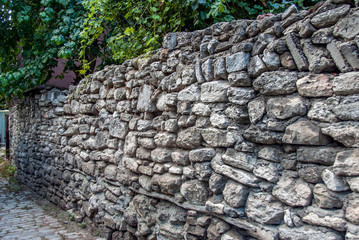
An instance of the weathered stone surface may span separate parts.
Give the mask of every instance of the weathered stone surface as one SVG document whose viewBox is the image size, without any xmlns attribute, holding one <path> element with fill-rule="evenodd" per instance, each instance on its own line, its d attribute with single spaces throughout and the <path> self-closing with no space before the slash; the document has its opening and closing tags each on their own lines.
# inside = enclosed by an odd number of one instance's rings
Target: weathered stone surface
<svg viewBox="0 0 359 240">
<path fill-rule="evenodd" d="M 240 124 L 245 124 L 249 123 L 249 119 L 247 107 L 243 106 L 232 105 L 225 109 L 225 113 L 227 116 L 229 118 L 235 121 Z"/>
<path fill-rule="evenodd" d="M 348 195 L 348 204 L 345 210 L 345 218 L 352 223 L 356 224 L 357 226 L 359 223 L 359 194 L 355 193 L 352 193 Z"/>
<path fill-rule="evenodd" d="M 279 235 L 280 239 L 295 240 L 320 240 L 324 239 L 333 240 L 338 240 L 343 239 L 343 238 L 337 231 L 326 228 L 320 227 L 313 227 L 306 225 L 304 225 L 304 226 L 292 228 L 288 228 L 287 226 L 280 226 L 279 229 Z"/>
<path fill-rule="evenodd" d="M 353 240 L 357 239 L 357 238 L 359 235 L 359 228 L 358 226 L 353 224 L 347 223 L 347 231 L 345 237 L 348 240 Z"/>
<path fill-rule="evenodd" d="M 195 128 L 188 128 L 184 130 L 183 130 L 178 133 L 177 140 L 176 142 L 179 147 L 186 149 L 194 149 L 201 145 L 202 139 L 200 132 Z"/>
<path fill-rule="evenodd" d="M 330 138 L 322 133 L 320 128 L 309 121 L 305 120 L 300 120 L 295 123 L 290 125 L 286 128 L 285 133 L 282 139 L 283 142 L 291 144 L 310 145 L 325 145 L 329 143 L 330 142 Z"/>
<path fill-rule="evenodd" d="M 257 158 L 252 155 L 234 150 L 235 149 L 228 148 L 226 152 L 222 157 L 223 162 L 233 167 L 245 170 L 251 172 L 255 166 L 256 164 Z"/>
<path fill-rule="evenodd" d="M 290 52 L 285 52 L 284 54 L 280 55 L 280 60 L 281 64 L 284 68 L 292 70 L 296 70 L 297 68 L 296 63 L 295 63 L 293 58 Z"/>
<path fill-rule="evenodd" d="M 310 207 L 306 210 L 306 214 L 303 216 L 302 220 L 307 223 L 313 225 L 332 228 L 338 231 L 345 231 L 346 229 L 346 222 L 344 219 L 344 211 L 340 210 L 331 211 L 318 208 Z"/>
<path fill-rule="evenodd" d="M 332 137 L 337 141 L 342 143 L 343 144 L 347 147 L 359 147 L 359 124 L 355 122 L 343 122 L 339 123 L 334 123 L 332 124 L 328 127 L 322 128 L 322 132 Z"/>
<path fill-rule="evenodd" d="M 170 162 L 172 160 L 171 157 L 171 151 L 170 149 L 162 148 L 157 148 L 151 152 L 151 157 L 154 162 L 162 163 L 166 162 Z"/>
<path fill-rule="evenodd" d="M 240 105 L 247 105 L 248 102 L 256 96 L 255 91 L 251 88 L 244 88 L 230 87 L 227 92 L 227 94 L 229 102 Z"/>
<path fill-rule="evenodd" d="M 229 83 L 225 81 L 213 81 L 215 82 L 211 82 L 202 84 L 201 89 L 201 101 L 206 103 L 219 102 L 226 102 L 228 101 L 227 96 L 227 90 L 229 87 Z"/>
<path fill-rule="evenodd" d="M 237 240 L 243 240 L 246 238 L 235 230 L 233 229 L 221 235 L 221 240 L 232 240 L 236 239 Z"/>
<path fill-rule="evenodd" d="M 243 71 L 241 72 L 237 72 L 231 73 L 228 75 L 228 79 L 229 83 L 233 86 L 242 87 L 250 87 L 252 82 L 247 72 Z"/>
<path fill-rule="evenodd" d="M 334 78 L 333 83 L 333 90 L 335 94 L 342 95 L 346 95 L 359 93 L 359 72 L 348 72 L 350 73 L 345 73 L 338 76 Z"/>
<path fill-rule="evenodd" d="M 224 188 L 227 181 L 227 177 L 224 176 L 220 174 L 213 172 L 210 177 L 209 182 L 209 189 L 215 194 L 217 194 L 222 193 Z"/>
<path fill-rule="evenodd" d="M 188 165 L 189 161 L 189 152 L 187 151 L 176 151 L 171 153 L 171 157 L 174 163 L 185 166 Z"/>
<path fill-rule="evenodd" d="M 253 77 L 257 77 L 268 70 L 267 66 L 266 66 L 262 60 L 259 55 L 257 55 L 252 57 L 248 65 L 248 72 L 249 76 Z"/>
<path fill-rule="evenodd" d="M 197 103 L 193 105 L 192 111 L 195 115 L 202 116 L 207 117 L 205 116 L 210 116 L 211 112 L 211 111 L 208 105 L 201 103 Z"/>
<path fill-rule="evenodd" d="M 298 38 L 295 34 L 291 33 L 290 33 L 286 35 L 286 42 L 289 50 L 294 60 L 297 67 L 300 71 L 303 71 L 308 70 L 309 65 L 307 60 L 300 46 L 300 43 Z"/>
<path fill-rule="evenodd" d="M 309 183 L 317 183 L 322 182 L 322 178 L 321 176 L 322 172 L 327 168 L 325 166 L 313 164 L 309 164 L 297 163 L 297 171 L 300 178 Z"/>
<path fill-rule="evenodd" d="M 338 152 L 342 151 L 342 148 L 324 147 L 318 147 L 320 148 L 314 147 L 301 147 L 297 149 L 297 160 L 301 162 L 308 163 L 317 163 L 327 165 L 331 165 L 334 163 L 336 156 Z"/>
<path fill-rule="evenodd" d="M 329 102 L 325 100 L 317 100 L 313 102 L 312 101 L 311 107 L 308 113 L 308 117 L 310 120 L 314 120 L 324 122 L 335 122 L 339 121 L 339 120 L 336 115 L 332 112 L 332 107 L 330 103 L 329 105 Z"/>
<path fill-rule="evenodd" d="M 261 158 L 269 161 L 276 162 L 280 162 L 282 159 L 284 151 L 279 147 L 263 147 L 258 153 L 258 158 Z"/>
<path fill-rule="evenodd" d="M 351 13 L 344 18 L 338 21 L 335 26 L 333 32 L 335 37 L 341 37 L 345 39 L 353 39 L 359 32 L 359 12 L 357 11 L 352 11 Z"/>
<path fill-rule="evenodd" d="M 350 120 L 359 121 L 359 108 L 358 110 L 359 104 L 359 98 L 358 94 L 353 96 L 339 97 L 333 97 L 328 99 L 327 102 L 329 102 L 331 107 L 332 107 L 332 110 L 337 117 L 342 120 Z"/>
<path fill-rule="evenodd" d="M 338 176 L 330 170 L 329 169 L 325 169 L 322 173 L 322 178 L 328 189 L 332 191 L 339 192 L 349 190 L 349 187 L 347 183 L 343 178 Z"/>
<path fill-rule="evenodd" d="M 227 128 L 229 125 L 229 120 L 226 115 L 222 114 L 219 114 L 215 113 L 211 115 L 210 120 L 212 126 L 215 127 L 223 129 Z"/>
<path fill-rule="evenodd" d="M 285 97 L 278 97 L 270 98 L 267 103 L 267 113 L 268 117 L 273 118 L 281 119 L 282 120 L 290 118 L 297 116 L 302 116 L 306 114 L 307 112 L 307 107 L 309 104 L 308 100 L 299 96 L 289 96 Z"/>
<path fill-rule="evenodd" d="M 291 172 L 284 172 L 282 176 L 277 184 L 273 189 L 272 194 L 276 197 L 282 202 L 288 205 L 293 207 L 298 206 L 308 206 L 312 199 L 312 191 L 309 184 L 300 179 L 291 176 Z"/>
<path fill-rule="evenodd" d="M 296 82 L 298 78 L 296 72 L 294 72 L 274 71 L 276 72 L 266 72 L 262 74 L 253 82 L 253 86 L 255 90 L 265 95 L 277 95 L 288 94 L 292 93 L 297 90 L 296 89 Z"/>
<path fill-rule="evenodd" d="M 257 187 L 260 180 L 254 175 L 245 171 L 238 169 L 225 165 L 221 159 L 221 157 L 218 153 L 211 162 L 211 165 L 213 169 L 216 173 L 221 174 L 227 177 L 232 179 L 237 182 L 247 186 L 253 187 Z"/>
<path fill-rule="evenodd" d="M 350 6 L 348 5 L 343 5 L 343 6 L 326 11 L 322 13 L 320 13 L 316 15 L 311 19 L 311 22 L 315 28 L 321 28 L 331 26 L 335 24 L 340 18 L 344 16 L 349 12 Z"/>
<path fill-rule="evenodd" d="M 359 176 L 359 149 L 354 149 L 356 150 L 351 150 L 340 152 L 337 154 L 333 168 L 334 173 L 341 176 Z"/>
<path fill-rule="evenodd" d="M 208 192 L 207 188 L 204 184 L 204 183 L 197 180 L 192 180 L 183 183 L 180 190 L 181 194 L 186 198 L 186 200 L 192 204 L 200 205 L 204 205 L 208 197 Z"/>
<path fill-rule="evenodd" d="M 341 72 L 346 72 L 350 71 L 350 67 L 347 65 L 346 61 L 340 51 L 338 47 L 338 45 L 337 41 L 334 40 L 327 44 L 327 49 L 329 52 L 334 62 L 338 68 Z"/>
<path fill-rule="evenodd" d="M 351 177 L 346 179 L 349 185 L 351 190 L 357 192 L 359 192 L 359 177 Z"/>
<path fill-rule="evenodd" d="M 210 58 L 206 60 L 202 65 L 202 67 L 203 75 L 206 81 L 210 81 L 214 79 L 214 75 L 213 62 L 213 58 Z"/>
<path fill-rule="evenodd" d="M 156 108 L 154 104 L 153 104 L 151 100 L 151 96 L 153 92 L 152 87 L 149 85 L 143 85 L 140 90 L 140 91 L 137 104 L 137 108 L 139 111 L 146 112 L 152 112 L 156 110 Z"/>
<path fill-rule="evenodd" d="M 254 170 L 253 168 L 253 173 L 258 177 L 266 180 L 269 182 L 270 182 L 274 183 L 278 181 L 280 177 L 280 173 L 283 169 L 284 168 L 280 165 L 282 164 L 267 161 L 263 160 L 258 160 L 256 164 Z"/>
<path fill-rule="evenodd" d="M 267 131 L 253 126 L 251 126 L 244 131 L 243 136 L 246 140 L 256 143 L 267 144 L 271 144 L 282 143 L 283 134 L 281 133 Z"/>
<path fill-rule="evenodd" d="M 327 72 L 331 72 L 335 70 L 335 66 L 334 62 L 330 56 L 329 52 L 326 48 L 318 47 L 312 44 L 311 40 L 307 39 L 306 40 L 302 40 L 303 51 L 309 63 L 309 71 L 316 73 Z"/>
<path fill-rule="evenodd" d="M 181 186 L 182 181 L 181 180 L 181 176 L 175 175 L 168 173 L 166 173 L 162 175 L 157 174 L 153 175 L 152 179 L 151 180 L 153 185 L 156 185 L 160 187 L 161 191 L 161 192 L 166 193 L 172 195 L 174 195 L 174 193 L 178 192 Z"/>
<path fill-rule="evenodd" d="M 192 84 L 192 85 L 182 90 L 178 93 L 178 100 L 180 101 L 184 101 L 195 102 L 199 100 L 200 98 L 200 91 L 199 87 L 196 84 Z"/>
<path fill-rule="evenodd" d="M 215 149 L 211 148 L 202 148 L 200 149 L 196 149 L 189 152 L 189 160 L 192 162 L 204 162 L 209 161 L 214 157 L 216 153 Z"/>
<path fill-rule="evenodd" d="M 312 42 L 312 43 L 317 44 L 327 44 L 331 42 L 334 38 L 333 37 L 333 28 L 322 28 L 324 29 L 320 29 L 313 34 L 311 38 Z"/>
<path fill-rule="evenodd" d="M 251 123 L 257 123 L 264 115 L 266 110 L 266 106 L 265 101 L 264 99 L 259 97 L 250 101 L 248 104 L 248 112 Z"/>
<path fill-rule="evenodd" d="M 209 128 L 205 129 L 202 129 L 201 132 L 203 139 L 209 146 L 214 147 L 230 147 L 234 145 L 236 141 L 235 135 L 231 133 L 223 130 L 219 130 L 214 128 Z"/>
<path fill-rule="evenodd" d="M 332 84 L 330 79 L 328 75 L 321 74 L 317 75 L 312 74 L 298 80 L 296 84 L 298 91 L 301 96 L 310 97 L 324 97 L 331 96 L 333 95 Z"/>
<path fill-rule="evenodd" d="M 214 63 L 214 78 L 217 80 L 226 80 L 227 78 L 227 74 L 225 62 L 224 58 L 220 57 L 222 58 L 218 58 Z"/>
<path fill-rule="evenodd" d="M 284 213 L 284 209 L 282 204 L 274 197 L 270 194 L 263 192 L 257 193 L 251 192 L 248 198 L 245 210 L 247 215 L 250 219 L 260 223 L 267 224 L 276 225 L 281 223 L 283 219 Z"/>
<path fill-rule="evenodd" d="M 174 147 L 176 144 L 176 135 L 172 133 L 164 132 L 160 132 L 154 137 L 155 143 L 158 147 Z"/>
<path fill-rule="evenodd" d="M 349 64 L 352 68 L 354 70 L 359 70 L 359 53 L 357 45 L 353 44 L 355 43 L 346 42 L 339 45 L 340 50 Z"/>
<path fill-rule="evenodd" d="M 228 180 L 223 191 L 223 195 L 225 200 L 228 205 L 234 208 L 242 207 L 245 206 L 249 192 L 248 188 L 242 185 L 231 180 Z"/>
<path fill-rule="evenodd" d="M 269 51 L 266 49 L 265 48 L 263 57 L 262 59 L 264 63 L 265 63 L 269 70 L 273 71 L 277 70 L 280 66 L 281 65 L 280 60 L 280 58 L 278 54 L 274 52 Z"/>
<path fill-rule="evenodd" d="M 234 54 L 227 57 L 226 58 L 226 69 L 228 73 L 230 73 L 243 70 L 246 69 L 250 59 L 250 54 L 246 52 L 238 52 Z"/>
<path fill-rule="evenodd" d="M 323 184 L 316 184 L 313 189 L 313 194 L 315 203 L 321 208 L 328 209 L 336 208 L 340 208 L 344 205 L 340 199 L 339 195 L 338 195 L 331 191 Z"/>
</svg>

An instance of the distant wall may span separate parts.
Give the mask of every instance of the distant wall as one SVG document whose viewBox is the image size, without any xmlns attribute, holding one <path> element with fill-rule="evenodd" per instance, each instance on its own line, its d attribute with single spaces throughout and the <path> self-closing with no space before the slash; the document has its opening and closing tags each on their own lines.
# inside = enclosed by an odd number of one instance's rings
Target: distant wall
<svg viewBox="0 0 359 240">
<path fill-rule="evenodd" d="M 12 158 L 18 167 L 17 176 L 24 183 L 71 213 L 77 222 L 82 222 L 111 239 L 344 239 L 359 239 L 359 71 L 358 35 L 359 31 L 359 10 L 346 1 L 335 0 L 324 4 L 313 13 L 299 12 L 293 7 L 281 14 L 254 21 L 242 20 L 216 24 L 206 29 L 188 33 L 170 33 L 164 38 L 163 48 L 146 57 L 130 60 L 119 66 L 109 66 L 84 80 L 76 87 L 71 87 L 69 92 L 47 87 L 32 91 L 11 110 Z"/>
</svg>

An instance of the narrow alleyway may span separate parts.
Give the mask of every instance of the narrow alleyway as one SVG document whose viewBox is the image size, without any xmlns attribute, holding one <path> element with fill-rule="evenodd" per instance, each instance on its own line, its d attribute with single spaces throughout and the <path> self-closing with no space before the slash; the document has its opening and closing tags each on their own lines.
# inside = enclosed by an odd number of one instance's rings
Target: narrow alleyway
<svg viewBox="0 0 359 240">
<path fill-rule="evenodd" d="M 46 201 L 42 200 L 40 205 L 37 203 L 41 200 L 36 198 L 35 194 L 28 190 L 22 188 L 18 185 L 9 184 L 9 182 L 3 178 L 0 177 L 0 239 L 5 240 L 21 240 L 25 239 L 38 240 L 52 240 L 75 239 L 100 240 L 101 238 L 94 237 L 88 233 L 74 222 L 70 222 L 68 215 L 63 211 Z M 58 214 L 56 217 L 50 215 L 50 212 Z"/>
</svg>

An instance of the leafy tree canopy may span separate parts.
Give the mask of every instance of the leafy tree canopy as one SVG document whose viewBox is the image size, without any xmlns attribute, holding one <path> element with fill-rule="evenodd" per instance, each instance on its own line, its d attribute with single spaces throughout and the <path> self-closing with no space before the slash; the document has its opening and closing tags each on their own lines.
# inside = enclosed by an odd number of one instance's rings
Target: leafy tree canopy
<svg viewBox="0 0 359 240">
<path fill-rule="evenodd" d="M 204 28 L 216 22 L 227 21 L 244 18 L 254 18 L 259 14 L 270 12 L 275 13 L 281 12 L 291 4 L 296 4 L 299 8 L 303 8 L 314 5 L 319 0 L 295 0 L 291 1 L 281 0 L 266 1 L 258 0 L 116 0 L 0 0 L 0 102 L 15 96 L 22 96 L 23 91 L 46 82 L 51 78 L 54 68 L 57 64 L 57 59 L 66 59 L 65 71 L 73 70 L 76 74 L 76 81 L 95 70 L 95 62 L 97 58 L 101 58 L 102 66 L 113 63 L 119 63 L 159 47 L 164 35 L 169 32 L 178 31 L 189 31 Z"/>
</svg>

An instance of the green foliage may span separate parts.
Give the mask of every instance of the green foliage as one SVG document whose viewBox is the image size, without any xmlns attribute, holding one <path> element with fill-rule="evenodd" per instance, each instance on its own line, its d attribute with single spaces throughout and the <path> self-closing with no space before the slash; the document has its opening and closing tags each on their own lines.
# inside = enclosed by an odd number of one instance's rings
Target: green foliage
<svg viewBox="0 0 359 240">
<path fill-rule="evenodd" d="M 159 47 L 165 34 L 169 32 L 180 31 L 191 31 L 207 27 L 214 23 L 236 19 L 256 18 L 257 14 L 268 13 L 279 13 L 293 3 L 302 9 L 313 5 L 319 0 L 295 0 L 291 1 L 281 0 L 266 1 L 258 0 L 121 0 L 0 0 L 0 105 L 14 95 L 21 96 L 25 90 L 44 83 L 50 79 L 53 73 L 53 68 L 57 66 L 58 58 L 66 59 L 64 72 L 71 70 L 75 72 L 77 81 L 95 70 L 96 58 L 101 58 L 102 63 L 100 67 L 114 63 L 120 63 L 126 60 L 151 51 Z M 62 78 L 63 74 L 57 77 Z"/>
</svg>

